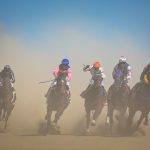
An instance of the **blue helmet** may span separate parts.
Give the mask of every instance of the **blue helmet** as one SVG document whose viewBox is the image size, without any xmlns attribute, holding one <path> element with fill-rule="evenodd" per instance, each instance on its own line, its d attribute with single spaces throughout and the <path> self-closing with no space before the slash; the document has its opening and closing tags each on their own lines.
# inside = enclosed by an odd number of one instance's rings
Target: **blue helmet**
<svg viewBox="0 0 150 150">
<path fill-rule="evenodd" d="M 65 58 L 65 60 L 64 58 L 61 62 L 61 64 L 65 65 L 69 65 L 69 60 Z"/>
</svg>

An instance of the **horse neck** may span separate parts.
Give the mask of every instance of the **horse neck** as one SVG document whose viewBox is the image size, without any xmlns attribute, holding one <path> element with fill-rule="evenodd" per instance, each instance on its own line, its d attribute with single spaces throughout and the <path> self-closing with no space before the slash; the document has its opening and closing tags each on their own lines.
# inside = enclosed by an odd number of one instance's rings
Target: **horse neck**
<svg viewBox="0 0 150 150">
<path fill-rule="evenodd" d="M 57 91 L 61 93 L 65 93 L 66 91 L 66 81 L 63 79 L 61 79 L 57 81 L 57 85 L 56 86 Z"/>
<path fill-rule="evenodd" d="M 99 93 L 99 90 L 100 86 L 95 86 L 93 83 L 92 87 L 91 87 L 89 92 L 88 93 L 89 99 L 93 99 L 94 98 L 95 100 L 95 96 L 96 98 Z"/>
<path fill-rule="evenodd" d="M 150 96 L 150 84 L 146 85 L 145 84 L 141 86 L 143 86 L 143 91 L 141 91 L 145 93 L 143 94 L 147 94 L 145 95 Z"/>
<path fill-rule="evenodd" d="M 6 90 L 10 90 L 11 89 L 11 85 L 10 78 L 8 76 L 4 78 L 3 81 L 3 88 Z"/>
<path fill-rule="evenodd" d="M 13 94 L 12 91 L 11 83 L 9 77 L 6 77 L 3 81 L 3 90 L 2 91 L 3 95 L 2 93 L 4 101 L 6 102 L 10 102 L 12 98 Z"/>
</svg>

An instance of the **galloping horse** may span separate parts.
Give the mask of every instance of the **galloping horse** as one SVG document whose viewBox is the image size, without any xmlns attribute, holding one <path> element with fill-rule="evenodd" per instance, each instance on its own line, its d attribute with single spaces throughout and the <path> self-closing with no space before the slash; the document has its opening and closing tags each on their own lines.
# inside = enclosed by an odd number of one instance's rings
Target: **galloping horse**
<svg viewBox="0 0 150 150">
<path fill-rule="evenodd" d="M 129 106 L 129 110 L 128 123 L 128 127 L 130 128 L 132 124 L 132 122 L 136 112 L 139 111 L 141 111 L 141 115 L 139 120 L 137 122 L 135 129 L 136 130 L 138 129 L 140 125 L 144 118 L 145 118 L 145 120 L 144 124 L 147 125 L 148 123 L 148 116 L 150 109 L 150 84 L 146 84 L 139 82 L 141 83 L 137 83 L 132 89 L 130 97 Z"/>
<path fill-rule="evenodd" d="M 91 125 L 95 126 L 96 125 L 96 121 L 101 112 L 104 105 L 104 103 L 106 100 L 106 95 L 104 94 L 104 90 L 103 88 L 105 87 L 101 86 L 101 84 L 102 80 L 100 76 L 101 75 L 95 75 L 95 77 L 93 77 L 94 84 L 92 85 L 91 86 L 87 93 L 83 98 L 85 99 L 85 105 L 84 103 L 86 114 L 86 132 L 89 133 L 90 131 L 90 126 L 91 116 L 91 112 L 93 112 L 92 115 L 93 113 Z"/>
<path fill-rule="evenodd" d="M 108 99 L 107 97 L 108 103 L 108 110 L 107 114 L 106 125 L 109 125 L 109 127 L 111 134 L 112 134 L 113 120 L 113 114 L 114 110 L 115 110 L 119 111 L 119 115 L 117 116 L 116 117 L 116 118 L 119 122 L 120 124 L 123 118 L 124 120 L 124 116 L 126 112 L 128 106 L 128 102 L 130 91 L 129 87 L 125 84 L 124 83 L 122 80 L 119 79 L 115 81 L 113 85 L 109 88 L 108 93 Z"/>
<path fill-rule="evenodd" d="M 59 74 L 56 80 L 57 84 L 53 87 L 52 88 L 50 93 L 47 99 L 47 113 L 46 117 L 47 121 L 47 132 L 53 132 L 59 133 L 59 131 L 57 132 L 57 123 L 60 117 L 63 113 L 64 111 L 67 107 L 69 103 L 69 99 L 67 90 L 66 81 L 66 73 L 63 73 L 59 72 Z M 56 111 L 55 117 L 53 123 L 51 120 L 51 116 L 53 111 Z"/>
<path fill-rule="evenodd" d="M 14 104 L 12 103 L 13 97 L 13 92 L 11 84 L 9 75 L 6 75 L 1 82 L 2 82 L 2 86 L 0 90 L 0 95 L 1 93 L 0 97 L 1 99 L 0 114 L 0 118 L 4 120 L 5 122 L 4 128 L 6 131 L 7 126 L 7 122 L 12 111 L 14 107 Z"/>
</svg>

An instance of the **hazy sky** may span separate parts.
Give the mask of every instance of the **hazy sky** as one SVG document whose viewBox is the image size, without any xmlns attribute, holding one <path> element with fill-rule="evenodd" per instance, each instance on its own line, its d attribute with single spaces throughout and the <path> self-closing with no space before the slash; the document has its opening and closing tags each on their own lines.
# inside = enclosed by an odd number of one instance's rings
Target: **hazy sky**
<svg viewBox="0 0 150 150">
<path fill-rule="evenodd" d="M 141 72 L 143 66 L 148 63 L 150 54 L 149 46 L 150 36 L 150 4 L 149 0 L 83 0 L 12 0 L 0 0 L 0 21 L 1 41 L 1 47 L 0 51 L 7 53 L 6 50 L 13 53 L 15 47 L 8 48 L 7 46 L 10 41 L 22 48 L 26 55 L 34 56 L 33 62 L 36 57 L 41 57 L 41 61 L 52 64 L 53 67 L 60 62 L 63 57 L 68 57 L 73 65 L 79 72 L 83 63 L 92 63 L 97 60 L 100 60 L 106 69 L 106 74 L 112 72 L 112 68 L 118 61 L 120 55 L 125 55 L 128 59 L 132 66 L 136 68 L 139 67 Z M 46 61 L 48 59 L 52 60 L 50 62 Z M 2 39 L 6 40 L 2 43 Z"/>
<path fill-rule="evenodd" d="M 59 30 L 58 27 L 68 26 L 80 31 L 81 30 L 86 32 L 90 36 L 91 34 L 97 37 L 102 37 L 109 40 L 116 32 L 120 32 L 125 34 L 134 40 L 142 50 L 147 51 L 149 50 L 150 32 L 150 0 L 88 0 L 28 0 L 0 0 L 0 23 L 3 28 L 13 34 L 15 34 L 20 37 L 27 41 L 29 40 L 31 42 L 41 38 L 41 34 L 43 34 L 43 30 L 53 30 L 49 33 L 51 37 L 51 32 L 55 30 Z"/>
</svg>

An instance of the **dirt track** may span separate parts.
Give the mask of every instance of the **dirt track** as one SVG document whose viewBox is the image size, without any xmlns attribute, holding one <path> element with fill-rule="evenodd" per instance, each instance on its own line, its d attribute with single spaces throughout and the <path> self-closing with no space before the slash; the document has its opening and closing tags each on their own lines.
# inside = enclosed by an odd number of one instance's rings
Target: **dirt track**
<svg viewBox="0 0 150 150">
<path fill-rule="evenodd" d="M 140 150 L 144 149 L 145 150 L 149 150 L 150 148 L 150 138 L 149 136 L 143 137 L 109 137 L 89 136 L 81 136 L 61 135 L 52 135 L 44 136 L 24 135 L 19 135 L 1 134 L 0 137 L 0 150 L 46 150 L 50 149 L 55 150 L 113 150 Z"/>
<path fill-rule="evenodd" d="M 150 137 L 149 126 L 147 127 L 142 126 L 143 130 L 146 132 L 146 136 L 141 136 L 143 135 L 139 132 L 136 133 L 132 136 L 121 136 L 107 137 L 102 134 L 104 128 L 104 124 L 106 112 L 106 108 L 105 107 L 97 123 L 97 126 L 95 130 L 90 130 L 98 134 L 100 135 L 98 136 L 79 136 L 78 134 L 72 135 L 68 135 L 74 132 L 83 130 L 85 120 L 83 117 L 77 124 L 76 119 L 73 121 L 67 123 L 68 119 L 68 114 L 69 108 L 65 112 L 64 116 L 60 122 L 61 127 L 62 135 L 47 135 L 37 134 L 39 127 L 43 128 L 45 125 L 45 121 L 41 121 L 41 126 L 39 123 L 37 127 L 37 121 L 39 121 L 39 115 L 36 122 L 33 117 L 27 119 L 23 119 L 28 116 L 25 116 L 22 120 L 18 120 L 20 114 L 18 113 L 16 114 L 14 109 L 14 112 L 9 122 L 8 131 L 7 133 L 0 133 L 0 150 L 50 150 L 48 149 L 55 150 L 140 150 L 144 149 L 145 150 L 149 150 L 150 148 Z M 42 118 L 44 117 L 43 115 Z M 100 132 L 102 133 L 97 133 Z"/>
</svg>

